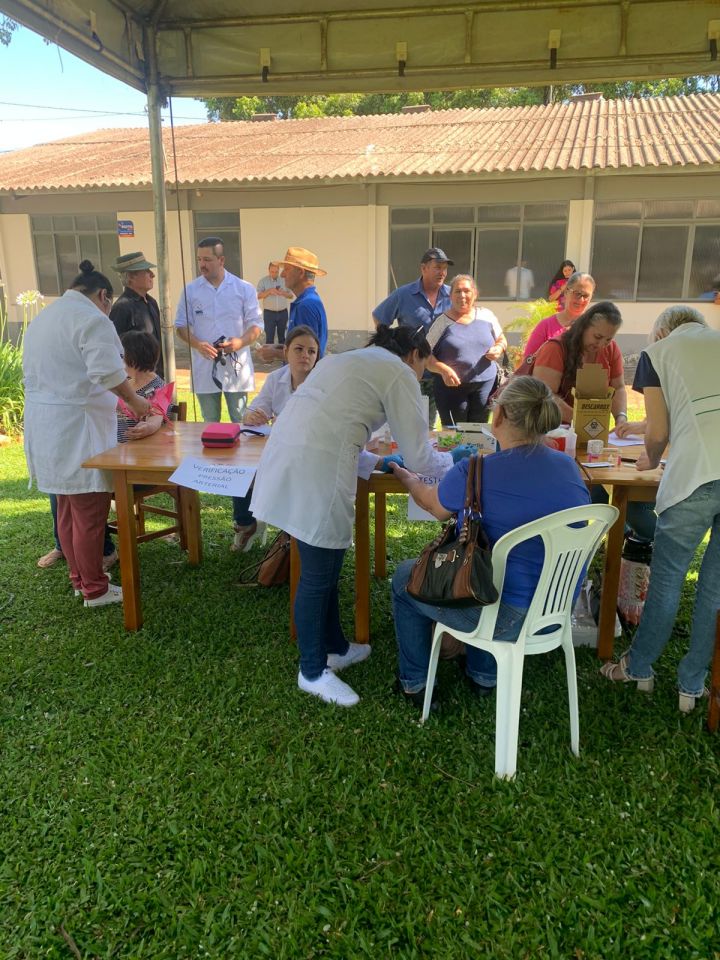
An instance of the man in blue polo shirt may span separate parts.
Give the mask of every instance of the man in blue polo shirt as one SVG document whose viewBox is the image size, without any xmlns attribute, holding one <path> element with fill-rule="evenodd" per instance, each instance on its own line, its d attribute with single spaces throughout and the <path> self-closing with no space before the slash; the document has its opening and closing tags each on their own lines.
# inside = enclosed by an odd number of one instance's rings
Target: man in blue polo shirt
<svg viewBox="0 0 720 960">
<path fill-rule="evenodd" d="M 327 272 L 319 267 L 318 257 L 309 250 L 299 247 L 288 247 L 285 258 L 276 262 L 283 268 L 280 275 L 286 286 L 296 298 L 290 305 L 290 316 L 287 332 L 300 325 L 308 326 L 317 336 L 319 343 L 318 359 L 322 358 L 326 351 L 328 335 L 327 317 L 324 306 L 317 292 L 314 282 L 315 278 L 327 276 Z M 261 360 L 266 363 L 283 359 L 283 345 L 266 345 L 258 351 Z"/>
<path fill-rule="evenodd" d="M 406 325 L 416 329 L 421 325 L 425 327 L 426 334 L 434 320 L 451 306 L 449 286 L 445 284 L 449 265 L 454 265 L 441 248 L 433 247 L 425 252 L 420 263 L 420 277 L 415 281 L 399 287 L 375 308 L 372 315 L 376 325 L 391 325 L 395 320 L 400 325 Z M 437 411 L 434 396 L 432 374 L 426 372 L 420 385 L 421 393 L 429 399 L 429 426 L 434 426 Z"/>
</svg>

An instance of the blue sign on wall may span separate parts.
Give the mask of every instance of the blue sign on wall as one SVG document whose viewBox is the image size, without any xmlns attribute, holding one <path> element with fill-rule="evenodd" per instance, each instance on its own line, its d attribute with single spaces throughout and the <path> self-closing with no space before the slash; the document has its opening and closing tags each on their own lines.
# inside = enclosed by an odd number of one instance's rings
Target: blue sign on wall
<svg viewBox="0 0 720 960">
<path fill-rule="evenodd" d="M 130 220 L 117 220 L 117 230 L 118 236 L 125 237 L 134 237 L 134 222 Z"/>
</svg>

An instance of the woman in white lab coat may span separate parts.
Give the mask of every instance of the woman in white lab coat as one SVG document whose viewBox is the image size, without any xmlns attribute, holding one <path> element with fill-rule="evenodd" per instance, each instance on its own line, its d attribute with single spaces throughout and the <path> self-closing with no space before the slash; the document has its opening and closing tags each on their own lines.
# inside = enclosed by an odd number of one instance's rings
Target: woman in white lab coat
<svg viewBox="0 0 720 960">
<path fill-rule="evenodd" d="M 301 561 L 301 575 L 294 608 L 300 654 L 299 688 L 328 702 L 351 706 L 358 702 L 358 695 L 334 673 L 368 657 L 369 645 L 347 643 L 339 617 L 338 582 L 344 555 L 352 540 L 358 457 L 372 433 L 387 421 L 408 469 L 425 475 L 442 476 L 453 463 L 453 455 L 436 451 L 428 441 L 427 419 L 422 407 L 418 382 L 431 351 L 421 326 L 417 331 L 404 327 L 380 327 L 367 347 L 324 358 L 288 402 L 274 426 L 257 471 L 252 504 L 254 517 L 287 531 L 297 540 Z"/>
<path fill-rule="evenodd" d="M 116 445 L 117 440 L 116 397 L 121 397 L 140 420 L 149 410 L 148 401 L 135 393 L 127 378 L 119 338 L 108 316 L 112 302 L 113 289 L 110 281 L 87 261 L 80 263 L 80 273 L 62 297 L 39 313 L 30 325 L 24 339 L 23 362 L 25 390 L 25 453 L 31 480 L 35 478 L 39 491 L 57 494 L 59 538 L 76 595 L 85 597 L 85 606 L 99 606 L 123 600 L 120 587 L 110 585 L 102 567 L 103 542 L 112 486 L 109 472 L 84 469 L 81 462 Z"/>
</svg>

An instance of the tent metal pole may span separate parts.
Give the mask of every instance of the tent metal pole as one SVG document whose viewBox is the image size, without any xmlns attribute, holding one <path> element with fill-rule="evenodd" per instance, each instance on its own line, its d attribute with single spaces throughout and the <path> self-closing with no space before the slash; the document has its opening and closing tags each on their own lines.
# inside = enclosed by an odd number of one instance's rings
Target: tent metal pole
<svg viewBox="0 0 720 960">
<path fill-rule="evenodd" d="M 174 381 L 176 373 L 175 359 L 174 326 L 170 312 L 169 281 L 169 267 L 167 247 L 167 212 L 165 183 L 164 152 L 162 139 L 161 108 L 162 99 L 158 83 L 151 80 L 148 84 L 148 104 L 153 204 L 156 245 L 156 255 L 158 266 L 158 298 L 161 322 L 162 348 L 166 382 Z"/>
</svg>

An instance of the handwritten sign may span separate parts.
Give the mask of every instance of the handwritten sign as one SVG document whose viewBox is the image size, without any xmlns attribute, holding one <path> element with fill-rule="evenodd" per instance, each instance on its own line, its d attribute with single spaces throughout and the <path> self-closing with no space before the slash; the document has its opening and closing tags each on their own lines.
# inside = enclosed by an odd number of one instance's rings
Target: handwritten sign
<svg viewBox="0 0 720 960">
<path fill-rule="evenodd" d="M 181 463 L 169 479 L 175 484 L 202 492 L 228 496 L 242 497 L 247 493 L 254 478 L 256 467 L 247 465 L 187 457 Z"/>
<path fill-rule="evenodd" d="M 408 520 L 413 521 L 433 521 L 437 522 L 437 518 L 427 511 L 418 506 L 412 497 L 408 497 Z M 439 482 L 438 478 L 420 475 L 419 479 L 428 486 L 437 486 Z"/>
</svg>

